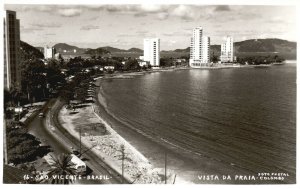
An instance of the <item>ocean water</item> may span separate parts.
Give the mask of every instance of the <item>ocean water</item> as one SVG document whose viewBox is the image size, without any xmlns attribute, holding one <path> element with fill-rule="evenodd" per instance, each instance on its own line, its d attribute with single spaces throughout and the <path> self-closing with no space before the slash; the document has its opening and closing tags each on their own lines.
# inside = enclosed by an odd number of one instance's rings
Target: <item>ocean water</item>
<svg viewBox="0 0 300 189">
<path fill-rule="evenodd" d="M 103 109 L 102 114 L 123 137 L 136 146 L 156 167 L 164 168 L 164 152 L 168 153 L 168 168 L 179 176 L 194 183 L 295 183 L 296 167 L 296 63 L 264 68 L 241 68 L 210 70 L 201 70 L 197 69 L 150 73 L 144 75 L 120 79 L 101 79 L 99 97 Z M 230 180 L 204 181 L 199 179 L 199 175 L 256 175 L 259 173 L 285 173 L 289 175 L 284 181 L 272 181 L 260 180 L 250 181 Z"/>
</svg>

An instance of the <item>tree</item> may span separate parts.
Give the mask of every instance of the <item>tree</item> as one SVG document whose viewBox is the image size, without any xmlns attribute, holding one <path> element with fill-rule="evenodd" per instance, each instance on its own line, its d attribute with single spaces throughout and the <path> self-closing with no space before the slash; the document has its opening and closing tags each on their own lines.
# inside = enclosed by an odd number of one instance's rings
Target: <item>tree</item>
<svg viewBox="0 0 300 189">
<path fill-rule="evenodd" d="M 27 98 L 29 102 L 30 101 L 34 98 L 40 99 L 44 96 L 45 92 L 46 84 L 45 70 L 45 66 L 43 62 L 41 60 L 37 59 L 30 59 L 23 62 L 22 61 L 23 66 L 22 67 L 22 89 L 24 94 L 27 94 Z"/>
<path fill-rule="evenodd" d="M 87 95 L 87 93 L 86 89 L 82 88 L 77 88 L 75 92 L 75 99 L 81 102 L 82 104 L 85 100 Z"/>
<path fill-rule="evenodd" d="M 72 100 L 74 94 L 73 94 L 72 90 L 69 89 L 71 88 L 66 88 L 60 91 L 60 96 L 61 96 L 64 101 L 65 99 L 65 102 L 69 105 L 71 100 Z"/>
<path fill-rule="evenodd" d="M 217 63 L 218 62 L 218 58 L 214 53 L 213 51 L 212 59 L 211 59 L 213 63 Z"/>
<path fill-rule="evenodd" d="M 173 66 L 173 62 L 172 58 L 160 58 L 160 66 L 164 67 L 168 67 Z"/>
<path fill-rule="evenodd" d="M 70 184 L 74 182 L 74 181 L 71 177 L 67 177 L 65 176 L 76 175 L 77 173 L 75 167 L 74 168 L 75 164 L 71 161 L 72 157 L 73 156 L 66 154 L 61 154 L 57 157 L 55 157 L 51 156 L 53 161 L 52 163 L 51 161 L 51 169 L 50 169 L 48 174 L 49 178 L 49 182 L 52 184 Z M 59 178 L 56 176 L 62 176 L 65 178 L 63 179 Z"/>
<path fill-rule="evenodd" d="M 41 157 L 48 153 L 51 149 L 40 146 L 40 143 L 37 138 L 30 134 L 29 134 L 25 128 L 17 128 L 15 122 L 7 122 L 6 127 L 7 146 L 8 158 L 8 162 L 11 163 L 17 164 L 31 161 L 36 160 L 37 156 Z"/>
<path fill-rule="evenodd" d="M 130 59 L 126 61 L 124 67 L 125 70 L 139 70 L 141 69 L 140 65 L 139 65 L 137 60 L 135 59 Z"/>
</svg>

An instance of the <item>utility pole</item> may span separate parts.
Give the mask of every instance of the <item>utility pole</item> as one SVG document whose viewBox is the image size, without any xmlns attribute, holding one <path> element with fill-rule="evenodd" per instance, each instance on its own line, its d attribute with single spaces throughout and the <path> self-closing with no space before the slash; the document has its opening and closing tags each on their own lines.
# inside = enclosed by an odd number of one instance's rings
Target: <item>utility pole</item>
<svg viewBox="0 0 300 189">
<path fill-rule="evenodd" d="M 79 153 L 79 157 L 80 157 L 87 152 L 93 148 L 97 146 L 98 145 L 93 145 L 93 146 L 87 149 L 80 154 Z"/>
<path fill-rule="evenodd" d="M 167 153 L 165 150 L 165 184 L 167 184 Z"/>
<path fill-rule="evenodd" d="M 121 145 L 122 160 L 122 185 L 124 182 L 124 165 L 125 153 L 125 149 L 124 145 Z"/>
<path fill-rule="evenodd" d="M 80 140 L 79 153 L 80 155 L 81 153 L 81 126 L 79 129 Z"/>
<path fill-rule="evenodd" d="M 175 174 L 173 182 L 173 184 L 175 184 L 176 178 L 177 175 Z"/>
</svg>

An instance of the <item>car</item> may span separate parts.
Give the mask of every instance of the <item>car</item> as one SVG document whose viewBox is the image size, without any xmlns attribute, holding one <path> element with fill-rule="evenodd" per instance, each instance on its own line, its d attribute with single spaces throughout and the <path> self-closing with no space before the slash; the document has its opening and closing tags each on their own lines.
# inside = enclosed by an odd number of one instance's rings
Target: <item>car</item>
<svg viewBox="0 0 300 189">
<path fill-rule="evenodd" d="M 45 117 L 44 113 L 43 112 L 39 113 L 38 117 L 39 116 L 40 117 Z"/>
<path fill-rule="evenodd" d="M 80 158 L 73 154 L 69 155 L 71 156 L 71 162 L 73 163 L 72 167 L 76 170 L 76 173 L 80 175 L 84 175 L 86 172 L 86 165 Z"/>
</svg>

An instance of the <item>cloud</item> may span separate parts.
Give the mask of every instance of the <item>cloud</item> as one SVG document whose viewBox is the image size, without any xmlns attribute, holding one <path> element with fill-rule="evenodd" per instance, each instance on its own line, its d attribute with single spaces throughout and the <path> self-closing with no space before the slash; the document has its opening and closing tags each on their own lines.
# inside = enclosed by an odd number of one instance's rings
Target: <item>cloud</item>
<svg viewBox="0 0 300 189">
<path fill-rule="evenodd" d="M 136 36 L 136 35 L 125 33 L 121 33 L 116 36 L 121 37 L 132 37 Z"/>
<path fill-rule="evenodd" d="M 115 43 L 119 43 L 120 41 L 120 39 L 116 39 L 112 42 Z"/>
<path fill-rule="evenodd" d="M 169 43 L 173 45 L 174 44 L 178 42 L 174 40 L 170 40 Z"/>
<path fill-rule="evenodd" d="M 78 8 L 62 8 L 64 9 L 59 9 L 58 11 L 59 15 L 63 16 L 64 17 L 73 17 L 81 15 L 82 11 L 82 9 Z"/>
<path fill-rule="evenodd" d="M 4 8 L 9 9 L 11 9 L 17 11 L 21 11 L 26 12 L 30 11 L 35 12 L 44 12 L 49 13 L 54 15 L 58 15 L 57 14 L 64 17 L 72 17 L 81 15 L 81 14 L 83 10 L 83 6 L 77 5 L 8 5 Z"/>
<path fill-rule="evenodd" d="M 22 26 L 20 27 L 21 33 L 31 33 L 37 31 L 42 31 L 45 29 L 38 27 L 24 27 Z"/>
<path fill-rule="evenodd" d="M 58 28 L 62 26 L 62 25 L 58 23 L 52 23 L 54 22 L 50 23 L 36 23 L 30 24 L 31 26 L 43 28 Z"/>
<path fill-rule="evenodd" d="M 174 16 L 180 17 L 181 19 L 186 20 L 191 20 L 195 18 L 195 16 L 194 12 L 190 6 L 184 5 L 180 5 L 176 7 L 176 8 L 171 11 L 171 15 Z"/>
<path fill-rule="evenodd" d="M 231 10 L 229 6 L 227 5 L 218 5 L 220 6 L 215 6 L 217 7 L 213 10 L 217 12 L 222 11 L 230 11 Z"/>
<path fill-rule="evenodd" d="M 146 34 L 149 33 L 148 31 L 144 30 L 140 30 L 135 32 L 137 33 L 135 34 L 144 35 Z"/>
<path fill-rule="evenodd" d="M 164 36 L 170 37 L 177 36 L 191 36 L 192 34 L 192 29 L 188 29 L 190 30 L 183 30 L 179 31 L 167 32 L 161 34 Z"/>
<path fill-rule="evenodd" d="M 135 17 L 143 17 L 147 16 L 147 13 L 143 12 L 137 12 L 139 13 L 135 13 L 134 16 Z"/>
<path fill-rule="evenodd" d="M 155 13 L 160 12 L 168 8 L 166 7 L 168 6 L 161 5 L 145 4 L 144 4 L 140 6 L 141 11 L 147 12 L 150 13 Z"/>
<path fill-rule="evenodd" d="M 174 36 L 174 32 L 165 32 L 167 33 L 163 33 L 162 35 L 167 36 Z"/>
<path fill-rule="evenodd" d="M 79 29 L 82 30 L 99 30 L 100 29 L 99 26 L 91 25 L 87 25 L 83 26 Z"/>
<path fill-rule="evenodd" d="M 161 12 L 163 13 L 159 13 L 158 12 L 157 17 L 159 20 L 164 20 L 168 18 L 169 17 L 169 13 L 165 12 Z"/>
<path fill-rule="evenodd" d="M 83 6 L 87 9 L 93 11 L 105 11 L 115 13 L 124 13 L 137 12 L 138 10 L 138 6 L 136 5 L 97 5 L 95 6 Z"/>
<path fill-rule="evenodd" d="M 116 36 L 119 37 L 138 37 L 136 36 L 144 37 L 150 35 L 149 31 L 143 30 L 139 30 L 133 33 L 128 34 L 130 33 L 120 33 Z"/>
</svg>

